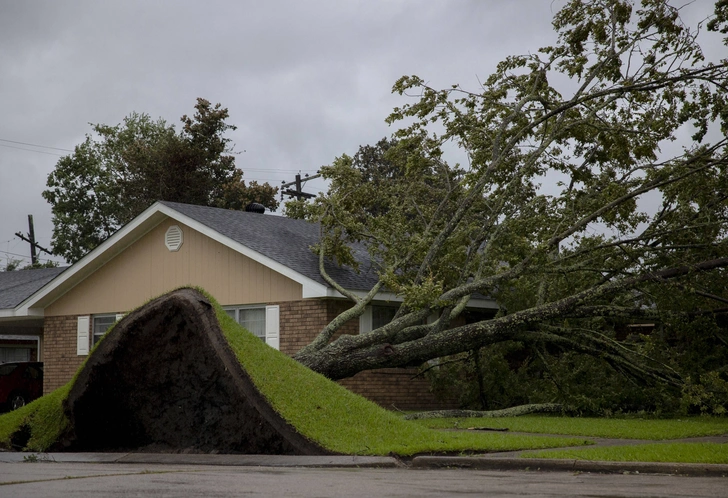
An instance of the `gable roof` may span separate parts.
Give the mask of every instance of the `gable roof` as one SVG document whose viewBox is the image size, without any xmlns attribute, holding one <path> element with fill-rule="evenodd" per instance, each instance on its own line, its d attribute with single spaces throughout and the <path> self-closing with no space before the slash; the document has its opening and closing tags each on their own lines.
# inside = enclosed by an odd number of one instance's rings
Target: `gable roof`
<svg viewBox="0 0 728 498">
<path fill-rule="evenodd" d="M 219 234 L 279 263 L 324 286 L 329 287 L 319 272 L 319 257 L 309 249 L 319 242 L 320 228 L 319 224 L 285 217 L 170 202 L 160 201 L 159 203 L 213 230 Z M 368 291 L 376 284 L 378 278 L 368 252 L 360 244 L 352 247 L 355 258 L 359 263 L 359 272 L 348 266 L 341 267 L 328 260 L 325 267 L 329 275 L 346 289 Z"/>
<path fill-rule="evenodd" d="M 67 269 L 67 267 L 58 267 L 56 268 L 50 268 L 34 269 L 11 271 L 0 272 L 0 310 L 4 310 L 14 308 L 57 276 Z"/>
<path fill-rule="evenodd" d="M 322 278 L 318 270 L 318 256 L 309 249 L 319 241 L 319 224 L 277 216 L 161 201 L 155 203 L 70 267 L 42 282 L 38 280 L 35 288 L 23 297 L 20 288 L 13 299 L 16 303 L 9 316 L 43 315 L 43 309 L 70 290 L 165 220 L 172 219 L 191 228 L 273 270 L 302 285 L 302 298 L 329 297 L 343 297 Z M 362 295 L 369 291 L 378 280 L 375 268 L 365 248 L 355 244 L 352 249 L 359 264 L 359 273 L 350 267 L 337 265 L 329 261 L 325 263 L 328 274 L 346 289 Z M 495 308 L 495 302 L 475 295 L 469 306 L 483 308 Z M 377 299 L 402 301 L 397 295 L 380 291 Z M 0 306 L 0 317 L 5 313 Z"/>
</svg>

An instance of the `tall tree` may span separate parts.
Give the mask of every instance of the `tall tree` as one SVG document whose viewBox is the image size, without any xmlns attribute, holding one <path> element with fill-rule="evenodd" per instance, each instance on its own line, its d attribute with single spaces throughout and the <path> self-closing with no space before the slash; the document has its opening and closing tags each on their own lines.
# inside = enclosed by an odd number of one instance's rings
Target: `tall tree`
<svg viewBox="0 0 728 498">
<path fill-rule="evenodd" d="M 236 128 L 226 122 L 229 116 L 227 109 L 198 98 L 194 115 L 181 117 L 182 129 L 178 132 L 161 118 L 155 121 L 146 114 L 133 113 L 117 126 L 93 125 L 94 136 L 88 135 L 83 143 L 76 147 L 73 154 L 61 158 L 48 178 L 43 196 L 52 206 L 54 227 L 52 244 L 53 252 L 71 262 L 76 261 L 157 200 L 164 200 L 242 210 L 249 202 L 259 202 L 274 211 L 278 205 L 276 198 L 277 188 L 255 182 L 245 183 L 242 171 L 235 166 L 235 161 L 226 132 Z"/>
<path fill-rule="evenodd" d="M 728 256 L 728 61 L 706 61 L 696 41 L 697 29 L 684 25 L 677 9 L 664 0 L 643 0 L 639 6 L 628 0 L 570 0 L 553 19 L 557 42 L 527 55 L 507 57 L 475 92 L 456 85 L 443 89 L 432 88 L 419 76 L 405 76 L 394 85 L 394 92 L 417 97 L 391 113 L 389 123 L 406 122 L 385 152 L 371 155 L 369 171 L 356 164 L 371 148 L 354 157 L 342 156 L 320 171 L 330 182 L 330 191 L 298 209 L 323 225 L 323 239 L 318 248 L 323 276 L 352 302 L 352 307 L 325 327 L 316 339 L 296 355 L 297 360 L 332 378 L 343 378 L 366 369 L 411 365 L 509 340 L 551 345 L 592 355 L 631 375 L 677 383 L 679 374 L 601 333 L 604 320 L 708 316 L 726 304 Z M 351 293 L 324 273 L 323 258 L 352 259 L 347 249 L 353 240 L 365 244 L 379 267 L 380 282 L 364 297 Z M 343 323 L 359 315 L 383 287 L 404 297 L 394 321 L 366 335 L 337 335 Z M 465 324 L 457 320 L 474 294 L 494 296 L 503 307 L 497 318 Z M 721 0 L 709 28 L 725 32 L 728 4 Z M 447 163 L 445 151 L 454 149 L 467 161 L 462 170 Z M 426 325 L 425 318 L 435 313 L 439 319 Z"/>
</svg>

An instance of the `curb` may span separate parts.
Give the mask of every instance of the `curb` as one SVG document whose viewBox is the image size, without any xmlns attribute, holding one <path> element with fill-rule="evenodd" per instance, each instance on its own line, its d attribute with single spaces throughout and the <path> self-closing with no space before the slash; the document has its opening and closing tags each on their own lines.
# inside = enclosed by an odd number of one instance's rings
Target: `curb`
<svg viewBox="0 0 728 498">
<path fill-rule="evenodd" d="M 298 467 L 321 468 L 391 468 L 404 467 L 400 461 L 392 457 L 360 456 L 335 455 L 329 456 L 254 455 L 218 454 L 179 454 L 157 453 L 44 453 L 22 452 L 0 452 L 0 463 L 103 463 L 136 464 L 189 465 L 245 466 L 247 467 Z"/>
<path fill-rule="evenodd" d="M 414 458 L 411 464 L 413 468 L 466 468 L 484 470 L 519 470 L 542 471 L 563 471 L 580 472 L 638 474 L 642 473 L 679 475 L 688 476 L 704 476 L 724 477 L 728 476 L 728 464 L 702 464 L 647 462 L 624 462 L 554 459 L 479 457 L 454 457 L 420 456 Z"/>
</svg>

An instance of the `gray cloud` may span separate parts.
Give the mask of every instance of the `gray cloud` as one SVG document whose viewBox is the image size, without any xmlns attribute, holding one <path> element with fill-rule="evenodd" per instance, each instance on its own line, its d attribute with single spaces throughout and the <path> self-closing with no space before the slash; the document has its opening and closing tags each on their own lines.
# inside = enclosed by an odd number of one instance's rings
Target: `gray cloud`
<svg viewBox="0 0 728 498">
<path fill-rule="evenodd" d="M 403 104 L 405 98 L 389 94 L 393 83 L 404 74 L 418 74 L 437 87 L 459 82 L 472 89 L 507 55 L 532 51 L 554 40 L 549 20 L 564 1 L 522 0 L 509 2 L 384 0 L 376 1 L 159 1 L 128 0 L 112 2 L 84 1 L 3 2 L 0 8 L 0 138 L 72 150 L 90 130 L 88 123 L 118 123 L 133 110 L 176 123 L 182 114 L 191 113 L 197 96 L 228 106 L 236 131 L 230 134 L 241 153 L 237 161 L 247 178 L 279 184 L 300 170 L 311 173 L 344 152 L 353 153 L 359 145 L 373 142 L 393 131 L 383 121 L 394 106 Z M 28 254 L 28 246 L 13 237 L 13 232 L 26 230 L 27 214 L 35 214 L 38 241 L 49 246 L 52 228 L 50 210 L 40 193 L 61 152 L 0 141 L 0 266 L 4 265 L 7 252 Z M 310 189 L 323 188 L 322 182 L 311 182 Z"/>
</svg>

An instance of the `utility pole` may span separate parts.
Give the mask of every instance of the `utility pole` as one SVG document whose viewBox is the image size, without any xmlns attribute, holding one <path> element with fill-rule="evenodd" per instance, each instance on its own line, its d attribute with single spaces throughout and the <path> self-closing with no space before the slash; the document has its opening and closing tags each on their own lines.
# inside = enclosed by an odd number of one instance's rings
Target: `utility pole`
<svg viewBox="0 0 728 498">
<path fill-rule="evenodd" d="M 312 198 L 316 197 L 316 195 L 303 192 L 302 187 L 305 182 L 320 177 L 320 174 L 310 176 L 306 174 L 304 179 L 302 179 L 300 174 L 296 174 L 295 181 L 287 183 L 282 182 L 281 189 L 281 200 L 283 200 L 283 196 L 288 194 L 289 197 L 296 197 L 298 200 Z M 288 189 L 288 187 L 295 185 L 295 190 Z"/>
<path fill-rule="evenodd" d="M 30 243 L 31 258 L 31 262 L 34 266 L 37 262 L 36 248 L 52 256 L 52 253 L 35 242 L 33 215 L 28 215 L 29 231 L 26 238 L 21 232 L 16 232 L 15 235 L 24 241 Z"/>
<path fill-rule="evenodd" d="M 33 215 L 28 215 L 29 232 L 28 233 L 30 241 L 31 260 L 31 264 L 35 265 L 37 262 L 36 250 L 35 243 L 36 245 L 34 231 Z"/>
</svg>

